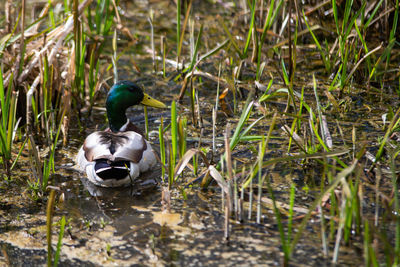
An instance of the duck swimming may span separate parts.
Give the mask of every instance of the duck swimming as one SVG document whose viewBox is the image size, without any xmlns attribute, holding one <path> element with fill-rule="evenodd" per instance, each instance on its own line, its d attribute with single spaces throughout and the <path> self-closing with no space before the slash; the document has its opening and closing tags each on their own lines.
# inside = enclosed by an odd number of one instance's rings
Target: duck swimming
<svg viewBox="0 0 400 267">
<path fill-rule="evenodd" d="M 157 161 L 155 155 L 149 142 L 138 132 L 138 128 L 130 122 L 125 113 L 127 108 L 131 106 L 140 104 L 158 108 L 166 108 L 166 105 L 144 93 L 140 87 L 131 81 L 120 81 L 112 86 L 107 96 L 106 106 L 109 128 L 104 131 L 98 131 L 91 134 L 85 139 L 83 146 L 79 150 L 76 160 L 80 170 L 86 173 L 88 180 L 96 185 L 104 187 L 117 187 L 130 185 L 134 179 L 138 177 L 141 173 L 153 169 Z"/>
</svg>

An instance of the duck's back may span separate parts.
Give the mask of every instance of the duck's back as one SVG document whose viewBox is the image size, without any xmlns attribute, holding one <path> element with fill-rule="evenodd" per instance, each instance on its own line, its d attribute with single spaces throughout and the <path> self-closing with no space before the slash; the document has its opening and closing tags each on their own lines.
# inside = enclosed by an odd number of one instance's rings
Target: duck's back
<svg viewBox="0 0 400 267">
<path fill-rule="evenodd" d="M 155 165 L 156 159 L 150 144 L 144 138 L 141 134 L 133 131 L 118 132 L 104 131 L 91 133 L 86 139 L 77 156 L 77 163 L 82 171 L 85 171 L 90 181 L 100 186 L 111 187 L 126 185 L 130 184 L 133 179 L 139 176 L 141 172 L 145 172 Z"/>
</svg>

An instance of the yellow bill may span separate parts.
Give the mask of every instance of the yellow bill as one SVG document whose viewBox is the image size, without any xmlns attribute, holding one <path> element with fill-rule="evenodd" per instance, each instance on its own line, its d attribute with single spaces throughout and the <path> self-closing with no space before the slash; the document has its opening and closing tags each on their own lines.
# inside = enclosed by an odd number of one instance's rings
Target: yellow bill
<svg viewBox="0 0 400 267">
<path fill-rule="evenodd" d="M 143 100 L 141 102 L 142 105 L 153 107 L 160 108 L 167 108 L 167 106 L 163 103 L 151 97 L 145 93 L 144 96 Z"/>
</svg>

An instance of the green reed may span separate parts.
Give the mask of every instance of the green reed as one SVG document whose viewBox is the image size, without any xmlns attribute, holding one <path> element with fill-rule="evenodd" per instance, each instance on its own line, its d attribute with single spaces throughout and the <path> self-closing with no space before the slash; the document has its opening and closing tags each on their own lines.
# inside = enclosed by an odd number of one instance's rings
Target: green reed
<svg viewBox="0 0 400 267">
<path fill-rule="evenodd" d="M 267 179 L 267 187 L 271 197 L 273 203 L 273 207 L 276 221 L 278 226 L 282 248 L 284 255 L 284 259 L 283 266 L 288 266 L 290 259 L 292 253 L 293 245 L 291 247 L 292 231 L 293 213 L 294 197 L 294 193 L 295 193 L 293 184 L 291 187 L 290 194 L 290 200 L 289 215 L 288 226 L 287 235 L 285 230 L 280 212 L 277 206 L 276 199 L 271 185 L 269 179 Z"/>
<path fill-rule="evenodd" d="M 0 149 L 2 164 L 8 176 L 10 176 L 11 166 L 12 153 L 13 143 L 19 123 L 16 119 L 16 115 L 17 101 L 18 92 L 13 91 L 12 84 L 11 82 L 6 92 L 3 81 L 3 74 L 0 66 L 0 98 L 1 112 L 0 123 Z M 11 79 L 14 77 L 11 75 Z"/>
<path fill-rule="evenodd" d="M 246 41 L 244 48 L 243 47 L 242 57 L 245 58 L 247 57 L 248 49 L 249 48 L 253 33 L 256 29 L 255 28 L 255 22 L 256 4 L 256 0 L 253 0 L 250 7 L 251 8 L 250 23 Z"/>
<path fill-rule="evenodd" d="M 202 35 L 203 31 L 203 25 L 201 25 L 197 36 L 196 41 L 194 48 L 193 55 L 192 53 L 191 63 L 189 67 L 186 71 L 189 72 L 191 72 L 195 67 L 198 63 L 197 62 L 197 58 L 200 45 Z"/>
<path fill-rule="evenodd" d="M 114 19 L 119 20 L 118 14 L 113 5 L 112 1 L 108 0 L 97 0 L 94 10 L 90 7 L 87 8 L 87 16 L 90 35 L 81 37 L 85 39 L 91 39 L 92 43 L 88 48 L 86 53 L 90 55 L 89 65 L 88 82 L 90 102 L 93 104 L 95 94 L 98 83 L 100 60 L 100 56 L 103 52 L 106 41 L 106 37 L 110 36 L 113 32 L 113 27 L 115 24 Z M 114 65 L 116 58 L 116 33 L 114 30 L 114 35 L 112 40 L 113 54 L 112 60 Z M 81 53 L 85 52 L 86 48 L 81 47 Z M 117 6 L 119 1 L 116 1 Z"/>
<path fill-rule="evenodd" d="M 281 7 L 283 6 L 284 2 L 283 0 L 280 0 L 278 4 L 274 10 L 275 2 L 275 0 L 271 0 L 270 4 L 269 5 L 267 16 L 264 22 L 264 24 L 262 32 L 258 42 L 261 45 L 258 45 L 257 58 L 257 63 L 256 80 L 260 80 L 261 74 L 260 70 L 262 65 L 262 54 L 263 54 L 262 50 L 263 44 L 264 44 L 267 37 L 268 31 L 273 24 L 277 16 L 280 12 Z"/>
<path fill-rule="evenodd" d="M 44 129 L 44 133 L 49 150 L 47 157 L 43 161 L 41 168 L 40 176 L 35 183 L 41 182 L 39 187 L 39 183 L 33 188 L 37 187 L 41 188 L 42 192 L 46 190 L 51 174 L 55 173 L 55 159 L 56 149 L 61 129 L 63 124 L 67 109 L 62 109 L 61 98 L 59 93 L 53 88 L 56 87 L 54 80 L 54 65 L 49 65 L 47 57 L 43 57 L 43 65 L 42 80 L 40 90 L 37 101 L 42 111 L 40 114 L 41 128 Z M 37 106 L 34 110 L 40 110 Z M 40 162 L 39 158 L 36 162 Z"/>
<path fill-rule="evenodd" d="M 350 33 L 356 20 L 359 16 L 362 10 L 361 8 L 354 16 L 350 17 L 350 11 L 352 7 L 352 1 L 346 1 L 345 13 L 344 18 L 342 22 L 342 29 L 339 35 L 339 51 L 341 59 L 342 71 L 340 78 L 340 88 L 342 89 L 345 87 L 348 76 L 348 72 L 349 72 L 348 68 L 349 62 L 355 60 L 354 56 L 356 53 L 352 47 L 347 40 Z"/>
<path fill-rule="evenodd" d="M 91 104 L 93 104 L 95 92 L 96 92 L 96 87 L 98 83 L 99 69 L 100 65 L 100 61 L 98 59 L 96 63 L 96 57 L 94 48 L 91 52 L 90 57 L 89 67 L 88 80 L 89 92 L 89 96 Z"/>
<path fill-rule="evenodd" d="M 79 19 L 79 9 L 78 11 L 79 4 L 79 0 L 73 0 L 73 13 L 74 25 L 73 29 L 74 39 L 74 59 L 75 69 L 73 87 L 75 92 L 79 94 L 83 99 L 84 95 L 84 78 L 83 74 L 84 70 L 84 65 L 82 64 L 84 59 L 84 50 L 86 49 L 84 45 L 84 41 L 82 37 L 83 33 L 82 32 L 82 26 Z"/>
<path fill-rule="evenodd" d="M 50 4 L 49 13 L 49 26 L 50 24 L 53 29 L 56 27 L 56 21 L 54 11 L 54 6 L 52 4 L 52 0 L 48 0 L 49 6 Z"/>
<path fill-rule="evenodd" d="M 333 65 L 333 62 L 331 62 L 329 51 L 329 47 L 322 47 L 316 36 L 308 23 L 303 10 L 303 15 L 304 21 L 319 51 L 320 55 L 325 67 L 325 69 L 327 73 L 331 73 Z"/>
<path fill-rule="evenodd" d="M 304 231 L 306 226 L 309 221 L 311 216 L 311 212 L 314 211 L 317 206 L 320 205 L 322 198 L 327 194 L 331 193 L 338 185 L 345 178 L 351 174 L 354 170 L 356 166 L 358 160 L 354 160 L 352 164 L 348 167 L 344 169 L 339 173 L 337 174 L 335 178 L 325 190 L 325 191 L 320 193 L 318 197 L 317 197 L 309 208 L 309 212 L 306 214 L 301 223 L 297 229 L 297 232 L 294 237 L 291 243 L 290 253 L 294 251 L 293 250 L 298 242 Z"/>
<path fill-rule="evenodd" d="M 162 173 L 161 177 L 164 184 L 165 181 L 166 165 L 166 149 L 164 135 L 164 126 L 163 117 L 161 117 L 159 128 L 159 136 L 160 152 L 161 168 Z"/>
<path fill-rule="evenodd" d="M 64 13 L 67 14 L 71 12 L 71 8 L 70 5 L 71 5 L 71 1 L 69 0 L 64 0 Z"/>
<path fill-rule="evenodd" d="M 108 0 L 97 0 L 94 10 L 94 14 L 92 14 L 93 10 L 90 6 L 87 10 L 88 25 L 92 33 L 98 35 L 98 37 L 102 36 L 106 36 L 110 35 L 112 27 L 114 24 L 113 20 L 114 20 L 116 15 L 113 6 L 112 1 Z M 101 47 L 105 44 L 101 43 L 100 45 Z M 119 1 L 116 1 L 117 6 Z M 101 50 L 98 52 L 101 53 Z"/>
<path fill-rule="evenodd" d="M 187 148 L 187 119 L 188 118 L 179 116 L 178 123 L 177 134 L 178 132 L 178 139 L 179 155 L 181 159 L 186 152 Z"/>
<path fill-rule="evenodd" d="M 58 125 L 57 130 L 53 136 L 52 137 L 52 142 L 50 146 L 50 151 L 47 159 L 44 160 L 43 165 L 43 172 L 42 185 L 42 189 L 44 192 L 47 187 L 49 180 L 51 174 L 55 173 L 55 159 L 56 149 L 59 137 L 60 132 L 63 122 L 61 119 Z M 65 111 L 61 117 L 64 118 L 65 113 Z"/>
<path fill-rule="evenodd" d="M 334 192 L 335 191 L 331 191 L 330 194 L 330 202 L 331 206 L 330 211 L 330 216 L 333 218 L 339 214 L 338 203 L 338 201 Z M 335 222 L 334 220 L 330 220 L 329 223 L 330 230 L 329 237 L 332 240 L 334 238 L 336 231 Z M 328 182 L 331 183 L 333 182 L 333 175 L 331 171 L 328 171 L 327 175 L 328 179 Z"/>
<path fill-rule="evenodd" d="M 102 54 L 106 40 L 105 37 L 112 35 L 115 18 L 119 19 L 118 11 L 114 9 L 112 1 L 108 0 L 97 0 L 95 7 L 89 6 L 87 9 L 87 14 L 88 28 L 81 24 L 79 17 L 79 11 L 78 9 L 79 1 L 74 0 L 73 10 L 74 20 L 74 54 L 75 64 L 74 81 L 73 86 L 76 92 L 79 92 L 80 99 L 84 99 L 86 95 L 85 88 L 88 87 L 88 94 L 91 105 L 93 104 L 95 92 L 98 84 L 100 55 Z M 87 75 L 85 69 L 85 58 L 89 58 L 89 71 Z M 114 40 L 113 45 L 114 52 L 115 52 L 115 42 Z M 116 57 L 114 53 L 113 62 L 116 61 Z M 88 39 L 92 39 L 89 44 Z M 114 39 L 116 39 L 115 34 L 114 35 Z M 88 83 L 86 86 L 86 79 Z"/>
<path fill-rule="evenodd" d="M 376 267 L 380 266 L 377 260 L 376 254 L 372 245 L 372 238 L 368 220 L 364 220 L 364 228 L 363 226 L 364 232 L 364 237 L 363 241 L 364 247 L 364 260 L 365 266 L 372 266 Z"/>
<path fill-rule="evenodd" d="M 376 74 L 375 70 L 377 66 L 373 67 L 373 64 L 371 60 L 372 54 L 379 50 L 381 45 L 372 50 L 369 48 L 365 39 L 367 30 L 382 4 L 382 0 L 378 2 L 374 5 L 374 9 L 368 13 L 366 7 L 367 2 L 365 0 L 358 10 L 354 12 L 353 0 L 345 0 L 343 14 L 339 19 L 338 3 L 334 0 L 332 0 L 332 7 L 338 44 L 338 49 L 332 50 L 328 45 L 328 41 L 324 41 L 325 45 L 322 45 L 320 41 L 309 24 L 303 10 L 303 20 L 315 43 L 319 52 L 327 73 L 332 73 L 334 65 L 338 58 L 341 60 L 334 80 L 338 79 L 339 83 L 338 86 L 342 89 L 347 85 L 352 77 L 363 61 L 366 61 L 365 68 L 367 75 L 371 79 Z M 389 44 L 385 49 L 384 54 L 387 59 L 393 46 Z M 379 64 L 380 58 L 377 59 L 375 64 Z M 352 36 L 352 32 L 356 32 L 356 36 Z M 361 43 L 361 49 L 359 49 L 359 43 Z M 391 30 L 396 30 L 394 26 Z M 366 17 L 369 19 L 365 22 Z M 352 64 L 353 68 L 349 69 Z M 356 19 L 360 19 L 359 23 Z"/>
<path fill-rule="evenodd" d="M 169 185 L 170 189 L 175 180 L 174 174 L 174 170 L 176 165 L 176 161 L 178 157 L 179 148 L 178 145 L 178 132 L 177 119 L 178 121 L 177 115 L 176 102 L 172 100 L 171 107 L 171 146 L 169 152 Z"/>
<path fill-rule="evenodd" d="M 398 176 L 396 173 L 396 169 L 395 158 L 399 155 L 400 151 L 396 151 L 391 157 L 390 165 L 391 173 L 391 182 L 393 189 L 392 209 L 394 214 L 396 214 L 395 217 L 395 227 L 394 246 L 393 261 L 393 265 L 391 266 L 398 266 L 400 263 L 400 217 L 399 213 L 400 209 L 400 203 L 398 185 Z"/>
<path fill-rule="evenodd" d="M 257 119 L 245 128 L 244 128 L 247 123 L 249 119 L 253 109 L 254 103 L 253 101 L 250 101 L 244 108 L 242 112 L 241 116 L 236 126 L 234 133 L 231 138 L 229 144 L 230 150 L 233 151 L 238 144 L 242 141 L 248 140 L 248 134 L 253 127 L 260 121 L 264 118 L 263 116 Z M 218 162 L 217 169 L 221 168 L 221 162 L 225 160 L 226 154 L 225 152 L 221 159 L 219 163 Z M 252 137 L 252 140 L 259 140 L 262 138 L 258 136 L 255 137 Z M 249 101 L 252 97 L 251 93 L 248 98 Z M 208 183 L 204 183 L 207 184 L 208 186 Z"/>
<path fill-rule="evenodd" d="M 250 19 L 250 23 L 248 29 L 246 41 L 244 46 L 243 49 L 240 49 L 238 44 L 226 25 L 224 21 L 220 16 L 219 18 L 219 22 L 223 28 L 237 54 L 238 54 L 239 58 L 243 60 L 243 59 L 247 58 L 248 54 L 248 51 L 252 37 L 252 34 L 255 29 L 254 24 L 255 24 L 256 4 L 256 0 L 254 0 L 250 3 L 249 3 L 251 11 Z"/>
<path fill-rule="evenodd" d="M 350 178 L 347 182 L 348 187 L 350 190 L 349 194 L 342 198 L 346 203 L 344 210 L 343 238 L 346 244 L 348 244 L 352 234 L 353 226 L 357 233 L 359 233 L 360 225 L 360 208 L 358 194 L 360 189 L 359 186 L 359 181 L 357 173 L 358 168 L 356 168 L 356 182 L 354 186 Z M 347 193 L 343 191 L 343 193 Z"/>
<path fill-rule="evenodd" d="M 389 125 L 381 142 L 378 150 L 375 156 L 375 160 L 374 163 L 378 162 L 381 158 L 383 154 L 385 147 L 385 146 L 389 140 L 390 135 L 393 133 L 394 129 L 396 129 L 400 123 L 400 108 L 399 108 L 394 115 Z M 369 168 L 371 169 L 375 166 L 373 165 Z"/>
</svg>

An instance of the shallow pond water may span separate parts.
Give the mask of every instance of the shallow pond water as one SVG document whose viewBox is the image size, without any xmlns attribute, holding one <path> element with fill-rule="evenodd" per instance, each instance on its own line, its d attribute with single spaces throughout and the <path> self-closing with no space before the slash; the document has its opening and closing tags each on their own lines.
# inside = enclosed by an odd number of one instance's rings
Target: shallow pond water
<svg viewBox="0 0 400 267">
<path fill-rule="evenodd" d="M 270 210 L 264 209 L 261 224 L 254 222 L 255 210 L 251 220 L 245 220 L 241 223 L 231 220 L 231 234 L 229 240 L 224 239 L 224 218 L 221 205 L 220 193 L 218 189 L 204 192 L 199 188 L 194 187 L 186 190 L 187 200 L 183 199 L 179 192 L 173 191 L 171 212 L 162 213 L 161 194 L 159 186 L 139 195 L 132 196 L 130 190 L 98 190 L 105 196 L 92 196 L 87 192 L 91 191 L 79 179 L 70 180 L 78 174 L 65 171 L 60 182 L 65 179 L 65 201 L 57 205 L 55 221 L 63 214 L 70 220 L 63 241 L 60 266 L 126 266 L 139 264 L 150 265 L 181 265 L 186 266 L 211 265 L 260 265 L 277 266 L 281 265 L 280 238 Z M 0 233 L 2 260 L 14 266 L 43 264 L 46 262 L 45 213 L 43 208 L 32 211 L 24 211 L 24 205 L 18 208 L 10 205 L 9 210 L 15 210 L 2 217 Z M 319 243 L 318 231 L 310 228 L 303 241 L 295 253 L 293 263 L 299 266 L 320 265 L 327 261 L 322 255 Z M 352 257 L 353 250 L 342 248 L 341 253 L 341 263 L 354 262 Z M 57 242 L 57 236 L 53 235 L 53 244 Z M 17 213 L 20 218 L 14 218 Z"/>
<path fill-rule="evenodd" d="M 53 249 L 57 243 L 58 221 L 64 215 L 68 222 L 61 249 L 60 266 L 101 266 L 166 265 L 197 266 L 208 265 L 277 266 L 282 265 L 283 254 L 280 236 L 273 209 L 265 198 L 261 203 L 261 221 L 256 223 L 257 206 L 254 200 L 250 208 L 248 191 L 244 197 L 244 217 L 241 222 L 231 217 L 229 239 L 224 238 L 225 220 L 220 188 L 213 184 L 205 191 L 196 183 L 188 185 L 187 182 L 195 177 L 188 170 L 180 177 L 176 187 L 171 190 L 171 209 L 166 213 L 162 204 L 162 188 L 160 176 L 160 166 L 155 171 L 147 173 L 132 187 L 120 189 L 106 189 L 93 186 L 73 167 L 75 155 L 85 136 L 96 129 L 105 128 L 104 93 L 103 99 L 96 103 L 92 115 L 80 119 L 86 127 L 82 132 L 72 126 L 68 145 L 57 151 L 57 173 L 53 178 L 52 184 L 60 189 L 54 220 Z M 174 7 L 171 1 L 123 1 L 121 13 L 128 22 L 128 26 L 137 38 L 135 45 L 130 44 L 122 36 L 118 43 L 120 52 L 124 51 L 118 62 L 120 79 L 137 80 L 149 94 L 169 104 L 180 93 L 180 83 L 173 81 L 177 74 L 169 66 L 166 79 L 152 71 L 153 64 L 149 50 L 150 45 L 148 16 L 149 6 L 153 8 L 156 39 L 165 34 L 172 47 L 174 32 Z M 33 266 L 46 264 L 46 206 L 42 199 L 35 200 L 29 191 L 24 191 L 23 180 L 15 176 L 11 182 L 3 181 L 0 188 L 0 263 L 16 266 Z M 359 150 L 365 140 L 369 152 L 376 153 L 379 146 L 378 140 L 385 132 L 381 115 L 387 111 L 380 103 L 384 102 L 392 106 L 398 105 L 398 99 L 389 94 L 370 92 L 361 85 L 346 97 L 346 101 L 340 103 L 340 111 L 329 105 L 325 110 L 335 149 L 343 150 L 353 147 L 352 132 L 354 127 L 358 138 L 354 148 Z M 276 199 L 282 203 L 289 203 L 290 185 L 294 182 L 296 186 L 295 201 L 297 207 L 308 208 L 318 195 L 321 181 L 321 166 L 314 163 L 293 160 L 274 164 L 267 168 Z M 269 120 L 278 111 L 279 118 L 263 160 L 267 160 L 287 155 L 288 139 L 280 126 L 291 124 L 292 119 L 284 114 L 288 98 L 279 96 L 264 104 L 264 113 L 258 108 L 253 119 L 264 114 L 268 120 L 264 120 L 251 131 L 251 135 L 266 135 L 270 127 Z M 329 257 L 323 256 L 319 216 L 311 218 L 292 256 L 290 264 L 294 266 L 329 266 L 335 240 L 328 240 Z M 203 120 L 203 130 L 188 119 L 188 147 L 197 147 L 200 140 L 203 147 L 211 150 L 211 136 L 212 108 L 215 104 L 217 84 L 205 78 L 198 86 L 199 112 Z M 214 155 L 218 160 L 223 151 L 223 131 L 228 121 L 234 129 L 252 83 L 247 81 L 254 79 L 254 70 L 243 69 L 241 87 L 242 97 L 238 96 L 238 113 L 234 114 L 233 95 L 226 96 L 226 108 L 218 113 L 217 126 L 217 151 Z M 204 44 L 208 51 L 223 40 L 215 22 L 215 14 L 232 14 L 235 6 L 218 0 L 214 5 L 219 8 L 210 9 L 208 1 L 195 1 L 195 20 L 207 21 Z M 317 73 L 322 66 L 307 63 L 314 57 L 299 47 L 299 65 L 295 90 L 300 92 L 302 87 L 307 88 L 304 97 L 309 105 L 315 105 L 315 96 L 312 89 L 312 71 Z M 363 246 L 361 237 L 354 235 L 349 244 L 340 246 L 338 265 L 361 266 L 364 261 L 362 254 Z M 241 144 L 233 152 L 233 159 L 240 165 L 253 164 L 257 157 L 258 141 Z M 157 131 L 161 116 L 167 125 L 170 120 L 169 113 L 149 108 L 150 139 L 157 147 L 158 141 Z M 364 208 L 366 216 L 373 216 L 375 196 L 370 188 L 364 194 Z M 329 85 L 329 79 L 318 74 L 317 78 L 322 106 L 330 103 L 323 92 Z M 141 107 L 129 109 L 128 114 L 139 127 L 145 127 Z M 191 118 L 189 95 L 185 95 L 182 104 L 178 105 L 179 113 Z M 17 176 L 28 177 L 30 171 L 28 159 L 23 155 Z M 215 76 L 218 71 L 218 62 L 205 61 L 200 67 Z M 298 212 L 294 220 L 294 227 L 299 225 L 305 213 Z M 274 90 L 284 87 L 279 77 L 273 85 Z M 268 65 L 265 71 L 277 77 L 276 69 Z M 384 171 L 382 180 L 389 180 L 389 173 Z M 387 184 L 382 186 L 382 191 L 391 192 Z M 263 196 L 269 197 L 267 188 L 263 186 Z M 270 78 L 263 78 L 262 84 L 268 84 Z M 184 43 L 184 51 L 189 50 L 188 43 Z M 368 159 L 362 162 L 368 167 Z M 226 64 L 225 69 L 233 67 Z M 287 224 L 287 217 L 282 220 Z"/>
</svg>

